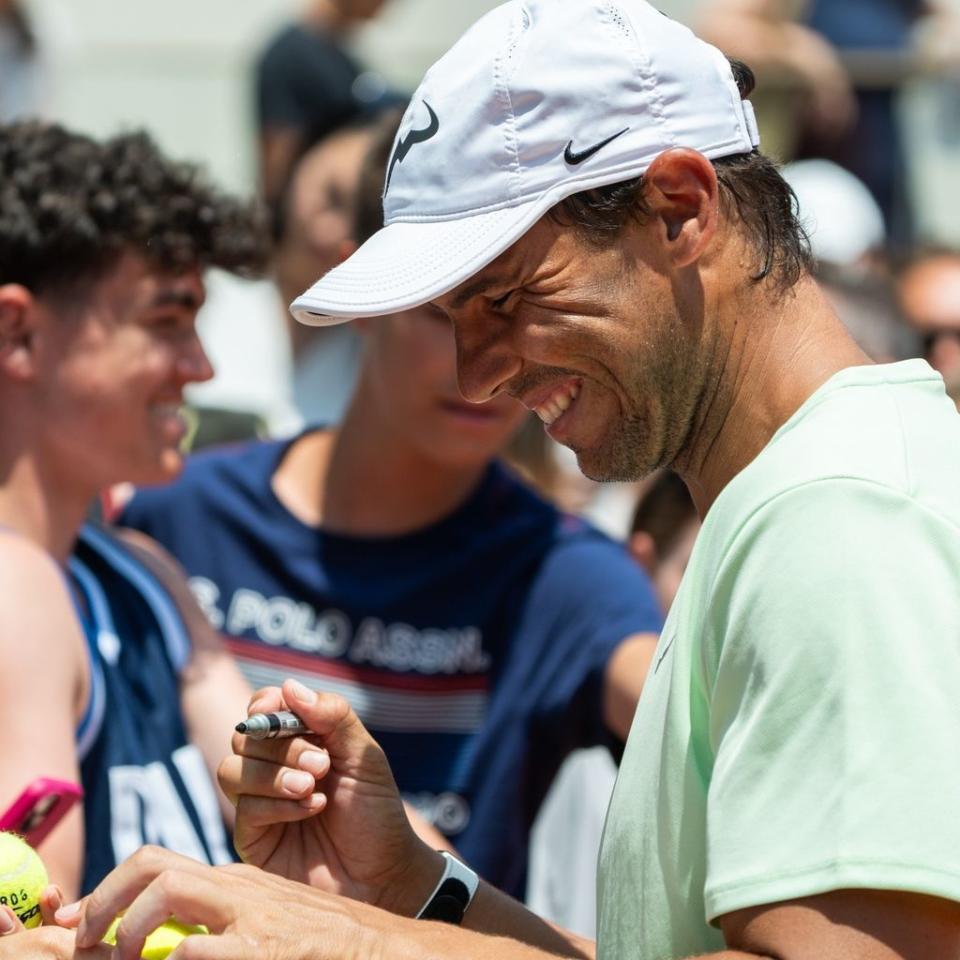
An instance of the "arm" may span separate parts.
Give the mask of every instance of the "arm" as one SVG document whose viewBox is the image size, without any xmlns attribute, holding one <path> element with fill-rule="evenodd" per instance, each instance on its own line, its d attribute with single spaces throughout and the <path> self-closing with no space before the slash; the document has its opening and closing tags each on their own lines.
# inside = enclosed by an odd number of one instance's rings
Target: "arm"
<svg viewBox="0 0 960 960">
<path fill-rule="evenodd" d="M 0 809 L 5 809 L 30 782 L 42 775 L 80 783 L 75 734 L 89 691 L 85 644 L 67 587 L 53 560 L 26 539 L 0 534 L 0 620 L 0 757 Z M 83 859 L 83 811 L 77 806 L 39 848 L 52 882 L 59 885 L 68 899 L 78 893 Z"/>
<path fill-rule="evenodd" d="M 605 674 L 604 693 L 604 716 L 608 728 L 623 741 L 627 739 L 644 680 L 653 660 L 658 640 L 658 634 L 644 633 L 627 637 L 616 649 L 609 660 Z"/>
<path fill-rule="evenodd" d="M 116 533 L 137 557 L 154 575 L 173 598 L 187 627 L 193 652 L 181 679 L 181 705 L 189 738 L 200 751 L 211 774 L 215 778 L 219 763 L 230 751 L 233 728 L 240 718 L 245 716 L 252 691 L 217 633 L 210 624 L 195 600 L 182 570 L 173 558 L 152 539 L 137 531 L 125 529 Z M 222 805 L 229 824 L 233 817 L 233 807 L 221 796 Z"/>
</svg>

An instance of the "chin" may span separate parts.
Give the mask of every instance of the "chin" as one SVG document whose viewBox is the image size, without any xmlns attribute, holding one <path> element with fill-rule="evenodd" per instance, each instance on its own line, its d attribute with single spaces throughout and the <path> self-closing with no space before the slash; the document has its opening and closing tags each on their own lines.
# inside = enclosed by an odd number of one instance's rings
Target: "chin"
<svg viewBox="0 0 960 960">
<path fill-rule="evenodd" d="M 589 448 L 574 449 L 580 470 L 587 478 L 596 482 L 633 482 L 642 480 L 663 465 L 641 448 L 624 438 L 618 438 L 607 444 L 599 444 Z"/>
<path fill-rule="evenodd" d="M 138 486 L 157 486 L 172 482 L 179 476 L 183 469 L 184 463 L 183 455 L 178 451 L 166 450 L 157 458 L 140 463 L 123 478 L 125 482 L 130 482 Z"/>
</svg>

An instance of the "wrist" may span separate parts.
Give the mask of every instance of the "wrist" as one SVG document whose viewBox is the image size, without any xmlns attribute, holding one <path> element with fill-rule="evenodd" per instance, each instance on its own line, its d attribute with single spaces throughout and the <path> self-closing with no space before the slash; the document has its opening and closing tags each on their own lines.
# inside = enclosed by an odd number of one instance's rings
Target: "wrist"
<svg viewBox="0 0 960 960">
<path fill-rule="evenodd" d="M 431 848 L 424 842 L 418 840 L 410 855 L 404 858 L 404 867 L 382 888 L 375 905 L 394 914 L 415 918 L 436 887 L 445 869 L 445 861 L 441 853 Z"/>
</svg>

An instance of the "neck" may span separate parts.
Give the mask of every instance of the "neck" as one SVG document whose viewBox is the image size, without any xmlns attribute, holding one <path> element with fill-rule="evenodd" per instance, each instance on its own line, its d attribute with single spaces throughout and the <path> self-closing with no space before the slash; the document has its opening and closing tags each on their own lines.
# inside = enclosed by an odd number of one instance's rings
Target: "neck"
<svg viewBox="0 0 960 960">
<path fill-rule="evenodd" d="M 274 475 L 273 487 L 282 504 L 302 521 L 341 534 L 357 536 L 397 536 L 416 532 L 448 516 L 472 494 L 488 465 L 483 463 L 465 468 L 444 466 L 403 442 L 357 394 L 337 432 L 310 435 L 295 444 Z"/>
<path fill-rule="evenodd" d="M 20 533 L 49 553 L 60 565 L 65 565 L 90 503 L 95 495 L 95 491 L 80 493 L 62 480 L 64 476 L 61 471 L 43 469 L 35 458 L 26 453 L 2 456 L 3 471 L 0 486 L 0 524 Z"/>
<path fill-rule="evenodd" d="M 773 296 L 765 289 L 753 289 L 745 296 L 719 306 L 720 330 L 730 332 L 719 337 L 702 386 L 699 419 L 694 423 L 691 437 L 675 466 L 688 485 L 700 516 L 704 517 L 723 488 L 759 454 L 776 432 L 819 387 L 844 368 L 872 363 L 850 337 L 812 278 L 803 278 L 791 291 Z"/>
</svg>

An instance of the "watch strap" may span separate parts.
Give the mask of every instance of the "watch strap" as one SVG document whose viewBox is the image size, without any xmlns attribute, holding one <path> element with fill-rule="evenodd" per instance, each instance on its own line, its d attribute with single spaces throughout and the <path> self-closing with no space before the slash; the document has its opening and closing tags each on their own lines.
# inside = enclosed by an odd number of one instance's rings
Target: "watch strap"
<svg viewBox="0 0 960 960">
<path fill-rule="evenodd" d="M 479 883 L 478 875 L 453 855 L 446 851 L 440 851 L 445 861 L 444 871 L 430 897 L 417 915 L 418 919 L 434 920 L 459 925 L 477 890 Z"/>
</svg>

